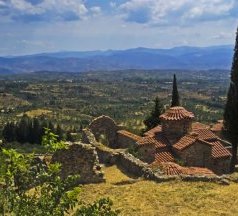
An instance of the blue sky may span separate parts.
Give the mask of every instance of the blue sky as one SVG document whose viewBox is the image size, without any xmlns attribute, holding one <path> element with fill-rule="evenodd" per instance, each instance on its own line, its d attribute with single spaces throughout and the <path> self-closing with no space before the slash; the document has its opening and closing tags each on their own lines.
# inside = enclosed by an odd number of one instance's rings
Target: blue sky
<svg viewBox="0 0 238 216">
<path fill-rule="evenodd" d="M 137 47 L 166 48 L 177 46 L 205 46 L 227 44 L 233 44 L 238 23 L 238 0 L 0 0 L 0 55 L 18 55 L 42 52 L 48 52 L 68 50 L 89 50 L 122 49 Z"/>
</svg>

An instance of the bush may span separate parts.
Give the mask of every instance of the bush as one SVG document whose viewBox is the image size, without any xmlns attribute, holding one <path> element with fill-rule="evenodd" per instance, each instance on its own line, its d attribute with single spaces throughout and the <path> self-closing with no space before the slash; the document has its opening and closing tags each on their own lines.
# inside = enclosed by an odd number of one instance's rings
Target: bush
<svg viewBox="0 0 238 216">
<path fill-rule="evenodd" d="M 74 209 L 79 200 L 80 187 L 75 187 L 75 184 L 79 177 L 79 175 L 69 176 L 65 179 L 61 179 L 59 174 L 61 165 L 57 163 L 48 165 L 43 165 L 35 161 L 36 157 L 33 155 L 21 154 L 16 151 L 11 149 L 9 150 L 2 148 L 0 154 L 0 213 L 1 215 L 48 216 L 62 216 L 68 213 Z M 102 199 L 89 206 L 81 205 L 80 208 L 75 212 L 79 212 L 78 215 L 117 215 L 117 211 L 111 211 L 112 202 L 108 199 Z M 53 152 L 60 148 L 65 147 L 61 144 L 57 143 L 56 139 L 56 135 L 47 130 L 43 140 L 45 146 Z"/>
</svg>

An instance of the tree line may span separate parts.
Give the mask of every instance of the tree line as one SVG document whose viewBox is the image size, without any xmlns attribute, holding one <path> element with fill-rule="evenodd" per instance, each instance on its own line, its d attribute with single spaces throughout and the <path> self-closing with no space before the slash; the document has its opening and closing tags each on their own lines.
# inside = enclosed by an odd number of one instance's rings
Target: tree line
<svg viewBox="0 0 238 216">
<path fill-rule="evenodd" d="M 20 143 L 40 144 L 42 140 L 42 136 L 43 136 L 45 132 L 45 128 L 49 128 L 50 130 L 58 136 L 58 140 L 65 140 L 69 137 L 67 137 L 67 133 L 63 130 L 59 124 L 55 125 L 49 120 L 43 117 L 39 118 L 31 118 L 26 115 L 22 115 L 24 116 L 18 121 L 16 122 L 8 122 L 4 127 L 2 133 L 3 139 L 7 142 L 12 142 L 16 141 Z"/>
</svg>

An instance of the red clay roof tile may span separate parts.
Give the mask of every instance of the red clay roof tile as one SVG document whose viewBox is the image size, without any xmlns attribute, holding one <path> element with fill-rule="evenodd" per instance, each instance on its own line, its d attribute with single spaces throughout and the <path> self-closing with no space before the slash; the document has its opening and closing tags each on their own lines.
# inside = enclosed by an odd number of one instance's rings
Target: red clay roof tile
<svg viewBox="0 0 238 216">
<path fill-rule="evenodd" d="M 211 128 L 207 125 L 203 124 L 199 122 L 195 122 L 193 123 L 192 124 L 192 130 L 204 129 L 208 129 Z"/>
<path fill-rule="evenodd" d="M 189 175 L 214 175 L 214 173 L 210 170 L 206 168 L 196 167 L 183 167 L 175 163 L 171 162 L 160 163 L 160 167 L 166 175 L 182 175 L 180 174 Z"/>
<path fill-rule="evenodd" d="M 184 167 L 183 172 L 183 174 L 190 175 L 214 175 L 214 171 L 213 173 L 210 169 L 207 168 L 195 167 Z"/>
<path fill-rule="evenodd" d="M 193 136 L 185 135 L 187 136 L 183 136 L 180 140 L 179 138 L 179 141 L 174 144 L 173 147 L 174 148 L 181 151 L 182 150 L 188 147 L 196 142 L 196 138 L 192 137 Z"/>
<path fill-rule="evenodd" d="M 194 130 L 194 132 L 197 136 L 198 139 L 205 140 L 209 140 L 218 139 L 218 135 L 217 137 L 210 129 L 196 129 L 198 130 Z"/>
<path fill-rule="evenodd" d="M 230 151 L 224 147 L 220 141 L 216 141 L 214 142 L 210 142 L 213 144 L 212 153 L 212 157 L 216 159 L 219 158 L 230 157 L 231 155 Z"/>
<path fill-rule="evenodd" d="M 156 163 L 167 162 L 174 162 L 175 160 L 172 154 L 170 154 L 172 153 L 166 150 L 162 151 L 160 151 L 155 154 L 155 161 L 154 163 L 158 164 Z"/>
<path fill-rule="evenodd" d="M 138 145 L 153 145 L 157 148 L 163 148 L 168 146 L 169 144 L 169 142 L 166 137 L 165 137 L 161 134 L 163 133 L 159 134 L 155 137 L 143 137 L 139 140 L 137 142 Z"/>
<path fill-rule="evenodd" d="M 192 119 L 194 118 L 194 114 L 193 113 L 186 110 L 185 108 L 177 106 L 178 107 L 172 107 L 165 112 L 164 114 L 160 115 L 160 118 L 161 120 L 174 121 L 186 119 Z"/>
<path fill-rule="evenodd" d="M 156 134 L 161 132 L 162 131 L 162 127 L 159 125 L 155 127 L 145 133 L 144 132 L 144 136 L 148 136 L 152 137 L 156 135 Z"/>
<path fill-rule="evenodd" d="M 140 140 L 142 137 L 139 136 L 128 131 L 124 130 L 120 130 L 116 132 L 132 139 L 136 141 Z"/>
<path fill-rule="evenodd" d="M 220 120 L 220 121 L 212 126 L 211 131 L 215 132 L 219 132 L 222 131 L 223 127 L 223 121 Z"/>
</svg>

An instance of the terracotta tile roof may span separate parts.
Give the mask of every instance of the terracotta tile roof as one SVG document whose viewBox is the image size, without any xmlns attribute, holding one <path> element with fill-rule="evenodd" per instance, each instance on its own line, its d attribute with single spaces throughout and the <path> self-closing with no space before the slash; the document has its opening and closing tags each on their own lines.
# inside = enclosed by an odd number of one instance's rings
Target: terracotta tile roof
<svg viewBox="0 0 238 216">
<path fill-rule="evenodd" d="M 186 110 L 185 108 L 181 107 L 171 107 L 171 108 L 167 110 L 164 114 L 160 115 L 160 119 L 163 120 L 174 121 L 186 119 L 192 119 L 194 118 L 194 114 L 193 113 Z"/>
<path fill-rule="evenodd" d="M 209 169 L 208 168 L 194 167 L 184 167 L 183 172 L 183 174 L 188 175 L 215 175 L 214 172 L 213 172 Z"/>
<path fill-rule="evenodd" d="M 192 130 L 204 129 L 208 129 L 211 128 L 207 125 L 203 124 L 199 122 L 195 122 L 193 123 L 192 124 Z"/>
<path fill-rule="evenodd" d="M 210 142 L 213 144 L 212 153 L 212 157 L 216 159 L 219 158 L 230 157 L 231 155 L 230 151 L 224 147 L 220 141 L 216 141 L 214 142 Z"/>
<path fill-rule="evenodd" d="M 212 143 L 205 140 L 199 139 L 199 138 L 195 136 L 195 137 L 191 135 L 186 135 L 184 136 L 180 139 L 179 139 L 177 143 L 174 144 L 173 147 L 174 148 L 177 150 L 181 151 L 197 142 L 201 142 L 200 143 L 208 145 L 212 147 L 213 145 Z"/>
<path fill-rule="evenodd" d="M 168 145 L 168 141 L 165 137 L 161 136 L 157 137 L 143 137 L 138 141 L 137 142 L 138 145 L 153 145 L 157 148 L 163 148 L 167 146 Z"/>
<path fill-rule="evenodd" d="M 179 175 L 183 173 L 183 167 L 182 167 L 179 165 L 175 163 L 171 162 L 166 162 L 168 163 L 162 163 L 161 162 L 160 167 L 166 175 Z"/>
<path fill-rule="evenodd" d="M 159 125 L 154 128 L 150 130 L 145 133 L 144 132 L 144 136 L 148 136 L 152 137 L 156 135 L 156 134 L 161 132 L 162 131 L 162 127 Z"/>
<path fill-rule="evenodd" d="M 173 156 L 169 151 L 165 149 L 166 150 L 162 150 L 156 153 L 155 155 L 155 159 L 154 163 L 159 164 L 157 163 L 166 162 L 174 162 L 175 160 Z"/>
<path fill-rule="evenodd" d="M 221 120 L 219 121 L 217 122 L 219 123 L 214 124 L 211 129 L 211 131 L 215 132 L 219 132 L 222 131 L 223 127 L 223 121 Z"/>
<path fill-rule="evenodd" d="M 214 175 L 214 173 L 210 170 L 206 168 L 196 167 L 183 167 L 175 163 L 171 162 L 160 163 L 160 167 L 166 175 L 182 175 L 180 174 L 189 175 Z"/>
<path fill-rule="evenodd" d="M 197 135 L 197 138 L 203 140 L 209 140 L 218 139 L 218 137 L 209 129 L 200 129 L 192 131 L 194 132 L 194 135 Z"/>
<path fill-rule="evenodd" d="M 125 130 L 121 130 L 117 131 L 118 134 L 122 134 L 122 135 L 130 138 L 136 141 L 141 140 L 139 139 L 143 138 L 137 135 L 132 133 Z"/>
<path fill-rule="evenodd" d="M 191 136 L 187 135 L 188 136 L 184 136 L 180 139 L 179 140 L 179 141 L 174 144 L 173 147 L 174 148 L 178 150 L 182 150 L 195 143 L 196 140 L 197 139 Z"/>
</svg>

